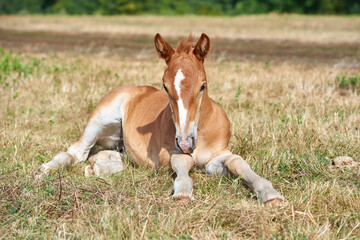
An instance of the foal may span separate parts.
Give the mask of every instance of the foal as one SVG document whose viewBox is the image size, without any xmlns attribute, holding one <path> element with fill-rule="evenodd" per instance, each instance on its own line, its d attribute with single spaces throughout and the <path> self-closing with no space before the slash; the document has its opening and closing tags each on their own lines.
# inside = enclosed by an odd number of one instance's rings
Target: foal
<svg viewBox="0 0 360 240">
<path fill-rule="evenodd" d="M 156 168 L 170 164 L 177 175 L 174 182 L 174 191 L 173 198 L 178 199 L 193 199 L 192 192 L 192 181 L 188 174 L 193 165 L 203 168 L 210 174 L 223 174 L 229 172 L 236 177 L 241 176 L 253 191 L 264 203 L 275 204 L 283 201 L 282 195 L 273 188 L 270 182 L 254 173 L 246 162 L 239 156 L 230 152 L 228 148 L 228 144 L 230 137 L 230 124 L 225 111 L 208 96 L 207 87 L 207 81 L 203 63 L 210 49 L 210 39 L 204 32 L 194 47 L 191 38 L 180 42 L 175 50 L 158 34 L 154 37 L 155 47 L 160 57 L 164 59 L 167 65 L 163 77 L 163 91 L 149 86 L 132 87 L 126 86 L 115 88 L 103 98 L 91 115 L 80 139 L 65 152 L 59 153 L 49 162 L 42 165 L 39 170 L 39 175 L 48 173 L 51 169 L 55 169 L 86 161 L 92 148 L 97 144 L 108 150 L 101 151 L 88 160 L 93 164 L 85 167 L 85 173 L 88 177 L 92 175 L 101 176 L 109 175 L 123 170 L 122 160 L 119 152 L 115 150 L 120 144 L 124 145 L 131 160 L 138 164 L 144 164 Z"/>
</svg>

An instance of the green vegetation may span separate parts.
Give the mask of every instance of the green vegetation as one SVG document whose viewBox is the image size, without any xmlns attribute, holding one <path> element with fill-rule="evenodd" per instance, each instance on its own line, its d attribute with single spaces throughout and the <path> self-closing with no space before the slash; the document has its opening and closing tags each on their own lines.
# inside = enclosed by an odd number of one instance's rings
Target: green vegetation
<svg viewBox="0 0 360 240">
<path fill-rule="evenodd" d="M 360 14 L 360 2 L 357 0 L 309 0 L 305 1 L 299 0 L 294 1 L 292 0 L 181 0 L 177 1 L 167 0 L 162 0 L 158 1 L 154 0 L 76 0 L 14 0 L 10 1 L 6 0 L 0 0 L 0 14 L 35 13 L 56 13 L 79 14 L 101 14 L 105 15 L 126 14 L 152 14 L 175 15 L 191 14 L 206 15 L 228 15 L 251 14 L 267 13 L 271 12 L 286 13 L 317 14 Z"/>
<path fill-rule="evenodd" d="M 341 75 L 336 77 L 338 85 L 341 89 L 353 89 L 351 90 L 356 91 L 359 93 L 360 93 L 360 75 L 359 75 L 352 77 L 346 77 L 345 75 Z"/>
<path fill-rule="evenodd" d="M 38 67 L 40 63 L 38 59 L 34 58 L 26 61 L 17 54 L 13 54 L 10 50 L 10 52 L 6 52 L 4 49 L 0 48 L 0 84 L 8 84 L 7 81 L 9 77 L 9 75 L 13 72 L 17 73 L 18 77 L 20 75 L 24 75 L 25 77 L 33 73 L 34 68 Z M 16 81 L 15 77 L 12 81 Z"/>
</svg>

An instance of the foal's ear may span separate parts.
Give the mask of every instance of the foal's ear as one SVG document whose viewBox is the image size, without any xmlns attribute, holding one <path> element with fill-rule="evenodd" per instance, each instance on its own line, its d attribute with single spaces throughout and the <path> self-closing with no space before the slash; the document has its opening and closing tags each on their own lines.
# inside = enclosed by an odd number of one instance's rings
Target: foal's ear
<svg viewBox="0 0 360 240">
<path fill-rule="evenodd" d="M 193 51 L 197 59 L 204 61 L 204 60 L 208 53 L 210 49 L 210 40 L 208 36 L 204 33 L 203 32 L 200 38 L 195 46 Z"/>
<path fill-rule="evenodd" d="M 175 52 L 173 48 L 163 39 L 159 33 L 157 33 L 154 39 L 155 47 L 160 57 L 163 58 L 167 64 L 171 57 L 174 53 Z"/>
</svg>

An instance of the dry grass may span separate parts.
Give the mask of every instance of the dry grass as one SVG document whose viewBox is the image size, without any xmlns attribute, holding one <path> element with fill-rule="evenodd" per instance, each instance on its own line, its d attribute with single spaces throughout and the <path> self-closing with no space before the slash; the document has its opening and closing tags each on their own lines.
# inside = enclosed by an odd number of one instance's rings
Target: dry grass
<svg viewBox="0 0 360 240">
<path fill-rule="evenodd" d="M 288 201 L 281 207 L 265 208 L 238 179 L 218 176 L 208 176 L 197 170 L 192 171 L 195 201 L 186 205 L 171 201 L 172 177 L 168 169 L 152 170 L 134 166 L 126 160 L 126 169 L 123 173 L 107 178 L 84 178 L 84 164 L 51 174 L 40 182 L 34 182 L 33 173 L 39 165 L 67 147 L 78 138 L 90 113 L 103 95 L 111 89 L 122 84 L 159 86 L 165 63 L 151 55 L 144 59 L 126 55 L 116 56 L 103 52 L 75 54 L 71 51 L 57 53 L 53 51 L 11 53 L 6 48 L 0 55 L 0 238 L 72 238 L 117 239 L 121 238 L 228 239 L 258 238 L 269 239 L 358 239 L 360 235 L 360 191 L 359 172 L 355 169 L 346 169 L 342 172 L 331 167 L 331 159 L 337 156 L 352 156 L 358 163 L 360 159 L 360 76 L 357 85 L 346 84 L 350 77 L 359 76 L 359 54 L 349 59 L 331 59 L 319 63 L 300 58 L 296 61 L 277 59 L 275 53 L 266 61 L 251 58 L 240 61 L 229 61 L 219 56 L 210 57 L 206 63 L 210 94 L 227 112 L 232 124 L 233 137 L 230 144 L 233 151 L 243 156 L 258 173 L 271 181 Z M 238 19 L 246 20 L 255 27 L 265 18 L 269 19 L 258 33 L 249 26 L 247 36 L 259 38 L 291 39 L 295 36 L 303 36 L 297 40 L 323 42 L 312 28 L 307 36 L 286 34 L 287 29 L 268 27 L 288 20 L 292 26 L 304 22 L 304 28 L 317 25 L 325 41 L 347 42 L 359 37 L 359 32 L 354 30 L 360 18 L 283 16 L 261 16 L 236 18 L 165 18 L 167 25 L 162 25 L 160 32 L 170 31 L 163 35 L 185 35 L 192 30 L 191 25 L 181 25 L 177 33 L 173 28 L 176 21 L 194 21 L 194 32 L 200 32 L 199 25 L 221 34 L 221 24 Z M 42 30 L 60 31 L 74 29 L 87 31 L 92 22 L 99 23 L 90 31 L 130 31 L 130 26 L 135 28 L 132 33 L 152 34 L 159 31 L 145 25 L 146 21 L 160 21 L 161 17 L 121 17 L 117 18 L 85 17 L 64 18 L 56 17 L 1 17 L 0 24 L 4 28 L 4 19 L 13 21 L 5 27 L 21 30 L 45 26 Z M 237 38 L 244 35 L 231 35 L 234 26 L 225 34 Z M 127 28 L 122 29 L 118 22 L 130 23 Z"/>
</svg>

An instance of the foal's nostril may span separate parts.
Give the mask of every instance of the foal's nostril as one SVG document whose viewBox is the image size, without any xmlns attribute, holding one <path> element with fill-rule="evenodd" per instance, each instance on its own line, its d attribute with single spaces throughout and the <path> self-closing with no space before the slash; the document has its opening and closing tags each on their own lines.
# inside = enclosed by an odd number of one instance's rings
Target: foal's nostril
<svg viewBox="0 0 360 240">
<path fill-rule="evenodd" d="M 196 147 L 196 141 L 195 137 L 192 136 L 190 137 L 191 141 L 190 139 L 191 143 L 191 152 L 193 152 L 193 151 Z"/>
<path fill-rule="evenodd" d="M 192 133 L 190 136 L 186 136 L 186 138 L 175 136 L 175 144 L 177 148 L 185 153 L 192 153 L 196 146 L 196 138 L 195 138 Z"/>
<path fill-rule="evenodd" d="M 191 137 L 192 142 L 192 146 L 195 147 L 195 138 L 193 137 Z"/>
<path fill-rule="evenodd" d="M 179 144 L 179 138 L 176 137 L 175 140 L 176 145 L 180 150 L 181 148 Z"/>
</svg>

